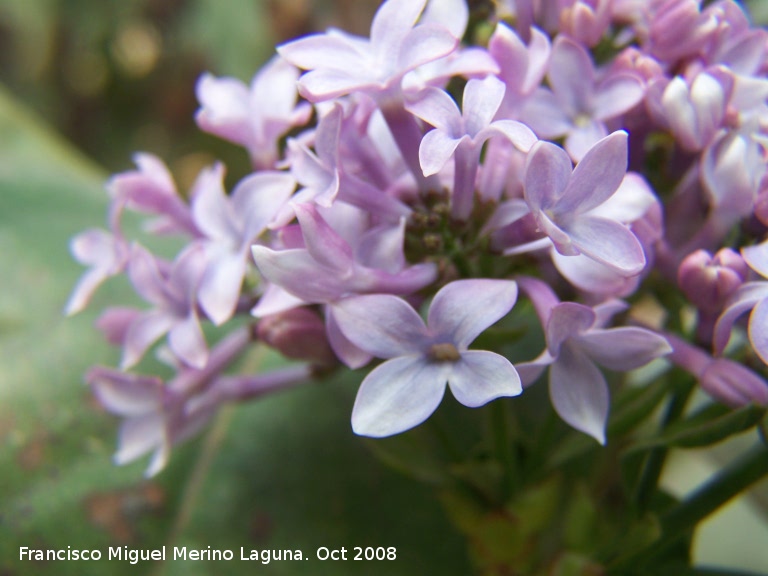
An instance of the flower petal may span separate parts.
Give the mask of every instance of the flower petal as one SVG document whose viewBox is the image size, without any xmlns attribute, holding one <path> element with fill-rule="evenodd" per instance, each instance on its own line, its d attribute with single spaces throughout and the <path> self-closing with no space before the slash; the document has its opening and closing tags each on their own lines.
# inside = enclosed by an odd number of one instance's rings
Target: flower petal
<svg viewBox="0 0 768 576">
<path fill-rule="evenodd" d="M 204 368 L 208 359 L 208 350 L 197 315 L 192 311 L 185 319 L 175 325 L 169 332 L 169 341 L 170 347 L 176 355 L 188 365 L 198 369 Z"/>
<path fill-rule="evenodd" d="M 665 338 L 646 329 L 635 327 L 620 327 L 611 329 L 595 329 L 579 336 L 578 343 L 580 348 L 599 364 L 611 370 L 624 371 L 638 368 L 657 358 L 672 352 L 672 348 Z"/>
<path fill-rule="evenodd" d="M 158 310 L 145 313 L 138 317 L 131 325 L 126 334 L 122 358 L 120 366 L 122 370 L 126 370 L 136 364 L 152 344 L 171 329 L 176 322 L 175 318 L 163 310 Z"/>
<path fill-rule="evenodd" d="M 646 263 L 645 255 L 642 246 L 633 233 L 624 225 L 614 221 L 594 216 L 583 215 L 571 222 L 564 229 L 578 250 L 591 258 L 623 273 L 629 277 L 642 271 Z"/>
<path fill-rule="evenodd" d="M 762 299 L 755 307 L 750 315 L 748 329 L 749 339 L 754 350 L 764 363 L 768 364 L 768 299 Z"/>
<path fill-rule="evenodd" d="M 427 331 L 423 321 L 416 311 L 402 299 L 389 294 L 372 294 L 346 298 L 333 305 L 333 315 L 341 331 L 352 343 L 379 358 L 390 358 L 423 352 L 427 345 Z"/>
<path fill-rule="evenodd" d="M 469 279 L 451 282 L 440 289 L 433 299 L 428 315 L 428 326 L 431 333 L 438 337 L 448 337 L 460 349 L 466 349 L 477 336 L 508 313 L 515 304 L 518 292 L 517 285 L 513 280 Z"/>
<path fill-rule="evenodd" d="M 384 437 L 394 435 L 412 428 L 425 421 L 435 410 L 442 400 L 447 380 L 445 363 L 429 363 L 421 356 L 406 356 L 389 360 L 371 371 L 362 383 L 358 391 L 352 414 L 352 428 L 356 434 L 373 437 Z"/>
<path fill-rule="evenodd" d="M 549 392 L 553 406 L 562 419 L 571 426 L 593 437 L 602 444 L 606 443 L 605 432 L 609 406 L 609 392 L 607 384 L 601 372 L 586 355 L 566 344 L 561 349 L 557 359 L 550 368 Z"/>
<path fill-rule="evenodd" d="M 768 282 L 757 281 L 755 282 L 748 282 L 739 287 L 729 300 L 727 305 L 718 319 L 715 325 L 713 337 L 713 342 L 715 353 L 719 355 L 723 352 L 730 338 L 732 328 L 738 317 L 754 307 L 761 301 L 768 298 Z"/>
<path fill-rule="evenodd" d="M 435 174 L 441 170 L 453 155 L 456 149 L 462 140 L 453 138 L 446 133 L 438 129 L 434 129 L 427 133 L 422 140 L 419 149 L 419 161 L 424 176 L 430 176 Z"/>
<path fill-rule="evenodd" d="M 481 406 L 499 397 L 518 396 L 522 391 L 521 379 L 511 362 L 501 355 L 487 351 L 466 351 L 461 354 L 461 360 L 454 363 L 448 378 L 449 387 L 455 398 L 462 404 L 472 408 Z"/>
<path fill-rule="evenodd" d="M 573 166 L 568 154 L 560 147 L 549 142 L 540 141 L 532 146 L 526 161 L 525 174 L 525 198 L 534 213 L 550 208 L 555 205 L 565 191 L 571 177 Z"/>
</svg>

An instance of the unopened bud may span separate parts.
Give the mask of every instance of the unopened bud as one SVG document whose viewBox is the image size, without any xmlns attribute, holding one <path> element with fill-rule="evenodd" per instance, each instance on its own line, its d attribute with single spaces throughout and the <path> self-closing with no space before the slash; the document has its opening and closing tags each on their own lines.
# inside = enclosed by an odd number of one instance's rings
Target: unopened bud
<svg viewBox="0 0 768 576">
<path fill-rule="evenodd" d="M 714 257 L 702 249 L 688 255 L 681 263 L 678 272 L 678 284 L 688 299 L 698 308 L 703 311 L 713 313 L 719 312 L 727 300 L 744 281 L 748 273 L 748 268 L 742 257 L 736 252 L 728 248 L 720 250 Z"/>
<path fill-rule="evenodd" d="M 306 308 L 295 308 L 290 310 L 265 317 L 258 323 L 257 336 L 259 340 L 274 348 L 288 358 L 306 361 L 316 365 L 328 366 L 333 364 L 337 361 L 328 341 L 323 320 L 314 312 Z"/>
</svg>

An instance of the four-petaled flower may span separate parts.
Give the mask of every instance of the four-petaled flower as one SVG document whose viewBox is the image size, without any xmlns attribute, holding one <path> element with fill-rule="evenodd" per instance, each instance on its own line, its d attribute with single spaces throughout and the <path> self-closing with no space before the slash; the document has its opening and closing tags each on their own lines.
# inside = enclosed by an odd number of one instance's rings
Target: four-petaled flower
<svg viewBox="0 0 768 576">
<path fill-rule="evenodd" d="M 415 310 L 402 299 L 392 295 L 376 294 L 347 298 L 334 305 L 334 315 L 341 330 L 353 343 L 377 357 L 388 359 L 367 376 L 360 387 L 352 414 L 352 427 L 357 434 L 374 437 L 383 437 L 403 432 L 425 421 L 440 404 L 447 384 L 458 401 L 469 407 L 477 407 L 499 397 L 519 395 L 522 390 L 519 376 L 511 363 L 501 355 L 488 351 L 467 350 L 469 346 L 480 333 L 507 314 L 517 299 L 517 287 L 514 281 L 481 279 L 455 281 L 443 287 L 435 296 L 430 307 L 426 324 Z"/>
</svg>

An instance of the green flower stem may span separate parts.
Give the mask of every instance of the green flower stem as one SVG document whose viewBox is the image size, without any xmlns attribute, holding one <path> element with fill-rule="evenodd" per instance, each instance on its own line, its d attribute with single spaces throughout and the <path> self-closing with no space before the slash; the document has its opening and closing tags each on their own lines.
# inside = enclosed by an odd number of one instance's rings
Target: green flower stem
<svg viewBox="0 0 768 576">
<path fill-rule="evenodd" d="M 661 518 L 664 540 L 669 541 L 691 529 L 709 515 L 731 499 L 747 489 L 753 484 L 768 475 L 768 446 L 760 442 L 744 453 L 713 478 L 698 489 L 682 502 L 664 514 Z"/>
<path fill-rule="evenodd" d="M 669 450 L 665 447 L 659 447 L 651 450 L 646 459 L 634 495 L 634 503 L 640 514 L 646 510 L 657 488 Z M 687 377 L 673 393 L 662 416 L 661 425 L 662 430 L 681 416 L 694 388 L 694 381 Z"/>
</svg>

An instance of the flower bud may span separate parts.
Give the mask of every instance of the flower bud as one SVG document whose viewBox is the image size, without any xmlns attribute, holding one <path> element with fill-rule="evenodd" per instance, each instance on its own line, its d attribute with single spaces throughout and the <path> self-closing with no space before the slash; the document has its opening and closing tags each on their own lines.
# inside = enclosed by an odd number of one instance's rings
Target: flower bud
<svg viewBox="0 0 768 576">
<path fill-rule="evenodd" d="M 257 329 L 257 336 L 259 340 L 274 348 L 288 358 L 307 361 L 320 366 L 328 366 L 335 363 L 336 359 L 328 341 L 323 321 L 317 314 L 306 308 L 295 308 L 287 311 L 264 317 L 259 323 Z"/>
<path fill-rule="evenodd" d="M 748 268 L 742 257 L 736 252 L 728 248 L 720 250 L 714 257 L 702 249 L 688 255 L 681 263 L 678 272 L 678 284 L 689 300 L 700 310 L 711 313 L 718 313 L 722 308 L 726 301 L 743 282 L 748 273 Z"/>
<path fill-rule="evenodd" d="M 768 405 L 768 384 L 758 375 L 741 364 L 725 358 L 718 358 L 713 360 L 701 374 L 700 383 L 703 390 L 722 403 L 734 407 L 744 406 L 753 403 L 760 405 Z"/>
</svg>

